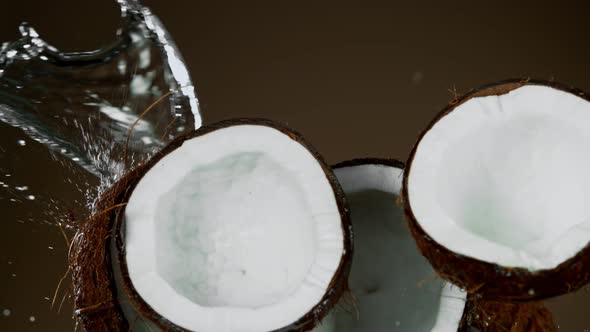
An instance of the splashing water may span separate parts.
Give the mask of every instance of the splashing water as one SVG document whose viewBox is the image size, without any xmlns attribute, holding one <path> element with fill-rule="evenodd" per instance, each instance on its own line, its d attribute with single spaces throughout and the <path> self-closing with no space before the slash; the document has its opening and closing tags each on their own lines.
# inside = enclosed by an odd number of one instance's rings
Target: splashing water
<svg viewBox="0 0 590 332">
<path fill-rule="evenodd" d="M 14 42 L 2 44 L 0 48 L 0 121 L 20 129 L 30 138 L 44 145 L 56 159 L 69 159 L 69 167 L 80 167 L 100 180 L 98 191 L 94 187 L 80 188 L 86 191 L 88 207 L 92 208 L 95 198 L 115 181 L 127 170 L 148 157 L 172 139 L 201 125 L 199 106 L 191 80 L 180 53 L 159 19 L 137 0 L 117 0 L 121 10 L 121 24 L 114 42 L 107 48 L 89 52 L 66 53 L 58 50 L 43 40 L 32 27 L 24 23 L 20 27 L 21 38 Z M 125 164 L 122 157 L 130 129 L 135 122 L 127 153 L 129 162 Z M 139 117 L 146 108 L 168 92 L 172 95 L 163 99 L 144 116 Z M 19 140 L 18 144 L 24 146 L 25 140 Z"/>
<path fill-rule="evenodd" d="M 192 82 L 180 53 L 159 19 L 137 0 L 117 0 L 121 13 L 120 27 L 112 44 L 105 48 L 89 52 L 62 52 L 44 41 L 32 27 L 24 22 L 19 28 L 21 37 L 17 41 L 0 44 L 0 130 L 17 139 L 11 142 L 0 141 L 0 205 L 8 209 L 0 222 L 4 235 L 26 230 L 32 238 L 36 228 L 48 223 L 54 232 L 44 234 L 41 240 L 49 255 L 67 254 L 70 237 L 88 216 L 94 213 L 97 198 L 125 173 L 176 137 L 201 126 L 199 105 Z M 9 246 L 1 252 L 2 260 L 6 259 L 10 288 L 23 289 L 31 277 L 40 271 L 25 269 L 14 263 L 26 258 L 26 265 L 35 264 L 37 255 L 22 254 L 20 248 L 13 248 Z M 45 299 L 58 314 L 70 291 L 63 279 L 46 272 L 48 281 L 51 294 L 43 293 Z M 19 309 L 16 301 L 3 310 L 3 316 L 20 319 L 14 314 L 35 307 L 31 304 Z M 27 323 L 42 324 L 37 317 L 32 315 L 19 318 Z M 68 244 L 61 246 L 56 242 L 62 235 Z M 39 261 L 56 261 L 49 256 L 39 257 Z M 18 298 L 8 291 L 6 300 Z M 30 238 L 24 246 L 36 246 Z M 56 179 L 47 182 L 46 177 Z M 143 111 L 154 105 L 147 113 Z M 60 189 L 51 186 L 59 184 Z"/>
</svg>

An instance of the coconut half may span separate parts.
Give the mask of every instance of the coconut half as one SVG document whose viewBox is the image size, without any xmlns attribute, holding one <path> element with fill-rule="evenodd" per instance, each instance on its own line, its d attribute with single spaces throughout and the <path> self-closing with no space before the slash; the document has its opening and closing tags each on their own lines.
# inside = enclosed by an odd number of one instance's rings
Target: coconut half
<svg viewBox="0 0 590 332">
<path fill-rule="evenodd" d="M 335 331 L 342 332 L 437 331 L 458 331 L 464 311 L 466 300 L 466 293 L 442 279 L 436 278 L 436 273 L 418 250 L 404 219 L 403 208 L 396 203 L 401 190 L 403 174 L 403 163 L 394 160 L 374 159 L 358 159 L 334 165 L 334 171 L 348 198 L 355 234 L 354 239 L 355 251 L 349 281 L 352 292 L 356 299 L 356 310 L 358 314 L 340 311 L 335 313 Z"/>
<path fill-rule="evenodd" d="M 111 196 L 117 204 L 125 204 L 112 212 L 114 241 L 110 241 L 112 270 L 108 272 L 113 294 L 118 294 L 119 317 L 123 314 L 126 325 L 133 329 L 139 319 L 149 321 L 136 326 L 151 330 L 154 326 L 162 330 L 214 332 L 309 331 L 319 323 L 347 288 L 347 279 L 352 253 L 352 233 L 345 197 L 334 175 L 318 153 L 298 134 L 274 122 L 257 119 L 241 119 L 226 121 L 204 127 L 171 143 L 143 166 L 131 173 Z"/>
<path fill-rule="evenodd" d="M 487 299 L 512 300 L 539 299 L 576 290 L 590 281 L 590 204 L 586 201 L 590 195 L 590 130 L 590 102 L 584 93 L 557 83 L 537 80 L 511 80 L 486 86 L 471 92 L 448 105 L 425 130 L 410 155 L 404 181 L 404 203 L 410 226 L 421 250 L 441 276 L 470 291 L 475 292 Z"/>
</svg>

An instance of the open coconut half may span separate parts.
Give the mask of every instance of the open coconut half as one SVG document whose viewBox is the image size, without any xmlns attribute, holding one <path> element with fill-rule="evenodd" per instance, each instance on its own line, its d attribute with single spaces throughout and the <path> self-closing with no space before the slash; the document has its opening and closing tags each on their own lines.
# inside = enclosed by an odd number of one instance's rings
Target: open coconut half
<svg viewBox="0 0 590 332">
<path fill-rule="evenodd" d="M 149 329 L 154 326 L 162 330 L 216 332 L 307 331 L 315 327 L 347 288 L 347 279 L 352 253 L 352 234 L 345 197 L 331 170 L 316 151 L 298 134 L 274 122 L 256 119 L 240 119 L 227 121 L 204 127 L 171 143 L 140 169 L 133 172 L 130 179 L 113 194 L 116 204 L 125 204 L 110 215 L 114 221 L 111 259 L 114 273 L 109 271 L 111 283 L 119 297 L 119 309 L 127 301 L 132 305 L 124 311 L 126 325 L 133 327 L 137 319 L 150 321 L 143 324 Z"/>
<path fill-rule="evenodd" d="M 466 302 L 466 293 L 442 279 L 436 278 L 436 274 L 428 262 L 419 252 L 404 219 L 403 208 L 396 202 L 401 190 L 403 171 L 403 163 L 394 160 L 374 159 L 359 159 L 341 163 L 334 166 L 334 171 L 348 198 L 355 233 L 354 240 L 355 251 L 349 281 L 352 293 L 356 299 L 356 309 L 351 312 L 340 311 L 334 312 L 336 332 L 378 332 L 401 331 L 413 332 L 418 331 L 455 332 L 459 330 Z"/>
<path fill-rule="evenodd" d="M 458 285 L 487 299 L 510 300 L 540 299 L 576 290 L 590 281 L 590 174 L 590 102 L 584 93 L 557 83 L 537 80 L 511 80 L 486 86 L 473 91 L 449 104 L 424 131 L 411 153 L 404 179 L 404 204 L 410 227 L 421 250 L 440 275 Z"/>
</svg>

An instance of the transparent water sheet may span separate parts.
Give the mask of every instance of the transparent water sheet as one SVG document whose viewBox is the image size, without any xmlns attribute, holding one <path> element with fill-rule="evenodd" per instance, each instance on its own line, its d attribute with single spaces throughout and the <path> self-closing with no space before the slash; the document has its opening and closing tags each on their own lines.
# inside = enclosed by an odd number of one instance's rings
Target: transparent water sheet
<svg viewBox="0 0 590 332">
<path fill-rule="evenodd" d="M 118 0 L 121 10 L 121 26 L 113 43 L 106 48 L 90 52 L 69 53 L 61 52 L 43 40 L 32 27 L 25 23 L 19 27 L 22 37 L 14 42 L 1 44 L 0 53 L 0 121 L 21 129 L 31 138 L 45 145 L 53 152 L 64 156 L 100 178 L 115 179 L 123 169 L 146 157 L 153 151 L 178 135 L 201 125 L 198 100 L 186 66 L 176 46 L 159 19 L 138 1 L 130 0 Z M 125 148 L 130 127 L 137 121 L 129 141 L 129 156 L 132 161 L 127 165 L 122 165 L 120 158 L 114 158 L 113 154 L 120 154 Z M 160 101 L 156 107 L 140 118 L 140 114 L 150 105 L 170 91 L 171 96 Z"/>
<path fill-rule="evenodd" d="M 0 129 L 5 137 L 14 137 L 9 141 L 0 141 L 0 204 L 3 244 L 12 236 L 22 236 L 24 241 L 20 247 L 5 246 L 0 254 L 5 287 L 0 298 L 2 325 L 10 319 L 24 319 L 30 324 L 41 324 L 42 317 L 71 309 L 69 277 L 59 279 L 66 270 L 69 238 L 93 211 L 98 196 L 123 174 L 176 137 L 201 126 L 199 102 L 185 63 L 174 42 L 159 19 L 137 0 L 119 0 L 114 4 L 120 6 L 120 26 L 112 43 L 106 47 L 91 52 L 62 52 L 43 40 L 33 27 L 23 22 L 19 28 L 21 37 L 17 41 L 3 43 L 0 47 Z M 41 299 L 27 306 L 19 302 L 19 292 L 27 299 Z M 32 282 L 40 286 L 34 291 L 29 290 Z M 46 274 L 44 278 L 35 277 L 42 271 Z M 54 325 L 46 320 L 45 327 Z"/>
</svg>

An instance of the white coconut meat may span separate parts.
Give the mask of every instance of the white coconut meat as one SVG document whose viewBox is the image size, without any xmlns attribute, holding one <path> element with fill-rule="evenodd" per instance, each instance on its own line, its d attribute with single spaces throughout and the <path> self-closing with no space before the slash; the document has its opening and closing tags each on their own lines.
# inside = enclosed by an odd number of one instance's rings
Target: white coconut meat
<svg viewBox="0 0 590 332">
<path fill-rule="evenodd" d="M 577 254 L 590 241 L 590 204 L 586 201 L 590 195 L 590 130 L 590 103 L 575 95 L 549 87 L 529 85 L 521 87 L 506 94 L 469 99 L 435 123 L 419 142 L 409 170 L 408 183 L 409 204 L 416 219 L 425 232 L 441 245 L 456 253 L 504 266 L 525 268 L 531 270 L 551 269 Z"/>
<path fill-rule="evenodd" d="M 347 196 L 350 206 L 354 232 L 354 245 L 355 249 L 349 282 L 352 292 L 357 300 L 358 318 L 355 313 L 335 312 L 335 332 L 376 332 L 405 331 L 410 332 L 421 331 L 442 332 L 457 331 L 463 314 L 466 300 L 466 292 L 436 277 L 436 273 L 425 258 L 419 252 L 404 219 L 403 208 L 395 203 L 402 185 L 403 169 L 394 166 L 374 163 L 343 167 L 334 170 Z"/>
<path fill-rule="evenodd" d="M 333 188 L 319 162 L 305 147 L 277 129 L 260 125 L 234 125 L 190 139 L 162 159 L 144 175 L 134 190 L 125 209 L 125 239 L 127 267 L 133 286 L 146 303 L 171 322 L 186 329 L 201 332 L 258 332 L 275 330 L 289 325 L 308 313 L 324 296 L 344 255 L 344 236 L 341 217 Z"/>
</svg>

